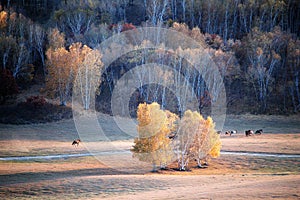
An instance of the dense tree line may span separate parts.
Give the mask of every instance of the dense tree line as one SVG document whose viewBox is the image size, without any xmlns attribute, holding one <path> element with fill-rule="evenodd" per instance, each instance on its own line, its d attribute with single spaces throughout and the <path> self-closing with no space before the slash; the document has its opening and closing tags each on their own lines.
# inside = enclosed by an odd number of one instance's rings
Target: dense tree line
<svg viewBox="0 0 300 200">
<path fill-rule="evenodd" d="M 105 23 L 110 24 L 122 21 L 139 25 L 144 21 L 148 20 L 154 24 L 163 21 L 174 21 L 187 24 L 191 27 L 199 27 L 204 33 L 217 34 L 226 39 L 230 38 L 239 39 L 246 34 L 250 32 L 252 28 L 257 27 L 262 31 L 269 31 L 273 30 L 275 26 L 279 26 L 283 31 L 289 31 L 298 35 L 300 34 L 300 6 L 298 0 L 204 0 L 145 0 L 141 1 L 137 0 L 96 0 L 92 1 L 84 0 L 66 0 L 62 1 L 56 0 L 35 0 L 13 1 L 7 0 L 2 3 L 3 8 L 13 7 L 35 20 L 46 23 L 48 19 L 53 17 L 53 12 L 60 11 L 60 14 L 65 11 L 78 6 L 100 23 Z M 78 9 L 74 8 L 73 13 L 78 12 Z M 131 20 L 133 15 L 136 20 Z"/>
<path fill-rule="evenodd" d="M 206 50 L 218 65 L 226 87 L 228 106 L 234 111 L 240 110 L 244 112 L 276 113 L 295 112 L 300 112 L 300 88 L 299 84 L 300 68 L 300 5 L 297 0 L 178 0 L 104 0 L 98 1 L 76 0 L 54 1 L 45 0 L 11 1 L 1 1 L 0 26 L 0 63 L 1 73 L 10 73 L 21 89 L 33 83 L 46 83 L 49 92 L 54 98 L 63 92 L 53 88 L 51 81 L 57 83 L 53 77 L 58 68 L 52 68 L 56 65 L 51 59 L 56 52 L 61 51 L 68 55 L 72 52 L 71 47 L 77 46 L 80 52 L 84 46 L 92 51 L 103 41 L 113 35 L 146 24 L 172 28 L 190 35 L 197 33 L 197 40 L 203 42 Z M 125 57 L 118 60 L 105 68 L 100 89 L 100 94 L 111 94 L 115 81 L 124 73 L 138 65 L 154 61 L 158 63 L 171 64 L 178 68 L 182 66 L 181 70 L 188 78 L 186 84 L 192 83 L 197 97 L 200 103 L 199 108 L 207 106 L 213 97 L 197 73 L 185 70 L 185 62 L 179 63 L 175 57 L 169 59 L 168 55 L 153 51 L 146 52 L 136 52 L 137 60 L 130 61 Z M 168 91 L 154 86 L 140 87 L 135 102 L 146 101 L 159 101 L 164 108 Z M 64 105 L 73 91 L 65 91 L 67 95 L 65 100 L 60 101 Z M 100 51 L 95 59 L 102 58 Z M 159 98 L 154 95 L 155 91 L 159 91 Z M 66 62 L 59 60 L 70 67 L 67 63 L 68 59 L 64 58 Z"/>
</svg>

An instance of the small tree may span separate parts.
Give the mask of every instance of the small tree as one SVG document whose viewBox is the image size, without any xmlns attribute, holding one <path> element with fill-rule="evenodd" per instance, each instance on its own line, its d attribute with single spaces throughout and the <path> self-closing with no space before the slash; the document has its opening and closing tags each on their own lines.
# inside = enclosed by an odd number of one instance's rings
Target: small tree
<svg viewBox="0 0 300 200">
<path fill-rule="evenodd" d="M 170 144 L 171 140 L 168 137 L 173 129 L 173 121 L 176 120 L 177 116 L 173 114 L 167 113 L 165 111 L 161 110 L 159 104 L 155 103 L 149 104 L 143 103 L 138 106 L 137 116 L 138 118 L 138 131 L 139 137 L 134 140 L 134 145 L 132 151 L 134 157 L 138 157 L 138 160 L 152 163 L 153 167 L 153 171 L 155 171 L 158 164 L 161 168 L 165 168 L 172 159 L 172 149 Z"/>
</svg>

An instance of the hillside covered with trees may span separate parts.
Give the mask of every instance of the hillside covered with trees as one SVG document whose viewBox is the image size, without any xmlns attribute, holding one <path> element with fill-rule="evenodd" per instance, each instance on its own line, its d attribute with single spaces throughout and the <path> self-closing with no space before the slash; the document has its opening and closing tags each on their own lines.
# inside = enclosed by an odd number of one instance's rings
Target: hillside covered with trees
<svg viewBox="0 0 300 200">
<path fill-rule="evenodd" d="M 177 114 L 183 113 L 186 109 L 186 103 L 176 97 L 176 91 L 182 92 L 187 87 L 193 87 L 191 97 L 198 100 L 198 108 L 203 113 L 209 112 L 212 101 L 217 98 L 220 90 L 210 90 L 208 82 L 203 78 L 204 74 L 210 74 L 209 66 L 200 73 L 192 68 L 186 60 L 179 58 L 182 52 L 197 58 L 208 54 L 217 66 L 222 79 L 208 78 L 215 84 L 224 83 L 226 92 L 227 112 L 239 114 L 247 112 L 258 114 L 284 114 L 299 113 L 300 109 L 300 4 L 298 0 L 146 0 L 51 0 L 35 0 L 13 1 L 1 1 L 0 15 L 0 100 L 2 105 L 7 105 L 13 102 L 15 95 L 38 84 L 41 88 L 39 97 L 28 97 L 26 104 L 41 106 L 47 104 L 44 98 L 55 100 L 60 105 L 66 105 L 72 101 L 74 87 L 82 91 L 81 96 L 85 109 L 89 109 L 91 99 L 90 92 L 96 90 L 96 110 L 111 114 L 111 103 L 115 84 L 128 72 L 134 72 L 139 79 L 152 71 L 160 75 L 159 80 L 156 76 L 148 77 L 149 81 L 159 84 L 148 84 L 140 80 L 140 87 L 132 93 L 129 104 L 131 115 L 136 116 L 137 105 L 142 102 L 157 102 L 165 108 Z M 186 35 L 201 44 L 204 50 L 190 49 L 171 49 L 169 53 L 157 49 L 145 48 L 148 41 L 143 41 L 139 44 L 133 44 L 137 50 L 128 53 L 109 63 L 105 59 L 107 54 L 114 56 L 114 49 L 103 49 L 98 46 L 113 36 L 143 27 L 154 27 L 173 30 Z M 173 71 L 167 73 L 155 67 L 151 69 L 145 67 L 135 72 L 134 69 L 139 66 L 149 66 L 150 62 L 172 67 Z M 173 80 L 174 91 L 164 87 L 165 81 Z M 116 42 L 114 47 L 122 49 L 122 44 Z M 88 71 L 98 72 L 93 74 Z"/>
</svg>

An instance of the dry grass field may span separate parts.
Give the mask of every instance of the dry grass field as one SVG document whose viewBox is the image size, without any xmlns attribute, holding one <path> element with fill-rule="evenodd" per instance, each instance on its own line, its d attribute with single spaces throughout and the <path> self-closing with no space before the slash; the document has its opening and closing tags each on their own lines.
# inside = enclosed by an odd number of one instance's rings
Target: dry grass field
<svg viewBox="0 0 300 200">
<path fill-rule="evenodd" d="M 135 169 L 128 165 L 131 155 L 118 153 L 101 156 L 90 156 L 54 159 L 40 159 L 0 161 L 0 199 L 7 199 L 152 199 L 277 199 L 300 199 L 299 189 L 300 185 L 300 117 L 290 117 L 260 116 L 232 116 L 226 120 L 225 129 L 237 129 L 239 133 L 233 136 L 221 135 L 222 145 L 222 151 L 269 153 L 287 155 L 297 154 L 298 157 L 254 156 L 221 154 L 219 158 L 210 160 L 208 168 L 198 169 L 191 163 L 189 172 L 180 172 L 171 169 L 177 165 L 172 165 L 170 169 L 152 173 L 146 167 L 141 171 L 138 164 Z M 111 151 L 115 148 L 126 151 L 132 147 L 132 139 L 120 137 L 116 133 L 111 142 L 103 142 L 99 141 L 89 142 L 84 141 L 77 148 L 71 145 L 72 140 L 78 137 L 73 120 L 62 121 L 44 124 L 20 125 L 16 126 L 0 124 L 0 157 L 58 155 L 88 153 L 90 149 L 97 151 Z M 248 128 L 263 128 L 268 132 L 258 136 L 245 137 L 242 131 Z M 101 121 L 107 125 L 106 131 L 116 132 L 109 123 L 109 116 L 104 116 Z M 106 162 L 108 157 L 115 162 Z"/>
</svg>

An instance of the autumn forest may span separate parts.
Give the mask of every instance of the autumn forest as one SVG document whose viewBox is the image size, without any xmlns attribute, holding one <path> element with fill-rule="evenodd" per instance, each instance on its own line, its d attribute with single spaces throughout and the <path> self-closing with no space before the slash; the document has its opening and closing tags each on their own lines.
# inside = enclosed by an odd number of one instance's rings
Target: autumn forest
<svg viewBox="0 0 300 200">
<path fill-rule="evenodd" d="M 85 109 L 89 109 L 94 97 L 97 110 L 106 113 L 112 113 L 110 105 L 116 82 L 130 72 L 140 79 L 140 87 L 132 93 L 129 103 L 131 115 L 136 116 L 137 106 L 142 102 L 157 102 L 165 108 L 177 114 L 185 111 L 188 103 L 178 98 L 177 91 L 181 94 L 184 88 L 193 87 L 191 96 L 197 99 L 200 112 L 208 112 L 213 101 L 219 96 L 220 88 L 213 86 L 213 90 L 209 89 L 208 79 L 216 84 L 222 82 L 225 87 L 227 112 L 237 114 L 245 113 L 264 114 L 291 114 L 300 112 L 300 6 L 299 0 L 102 0 L 29 0 L 17 1 L 3 0 L 0 6 L 0 101 L 2 105 L 11 105 L 15 103 L 17 94 L 36 85 L 40 86 L 39 95 L 27 97 L 27 101 L 43 105 L 46 98 L 59 105 L 65 106 L 72 101 L 72 97 L 78 88 L 81 92 L 81 98 Z M 147 48 L 147 40 L 132 45 L 135 50 L 117 57 L 115 49 L 127 48 L 117 41 L 107 48 L 100 45 L 113 36 L 141 28 L 154 27 L 176 31 L 189 37 L 201 44 L 204 49 L 172 49 L 168 52 L 160 51 L 164 44 L 161 40 L 157 46 L 161 48 Z M 201 72 L 194 70 L 187 61 L 179 56 L 186 53 L 195 58 L 208 54 L 217 66 L 222 79 L 207 76 L 206 80 L 202 77 L 210 73 L 208 66 Z M 148 66 L 149 63 L 172 66 L 174 70 L 167 73 L 155 67 L 150 69 L 146 67 L 133 71 L 136 66 Z M 148 75 L 149 82 L 158 84 L 146 84 L 141 77 L 152 73 L 148 71 L 156 71 L 160 78 Z M 174 91 L 164 87 L 165 81 L 173 80 Z M 110 63 L 106 59 L 108 54 L 117 58 Z M 183 75 L 183 79 L 176 77 L 178 73 Z M 95 96 L 89 94 L 96 90 Z M 174 37 L 174 43 L 179 41 Z"/>
</svg>

